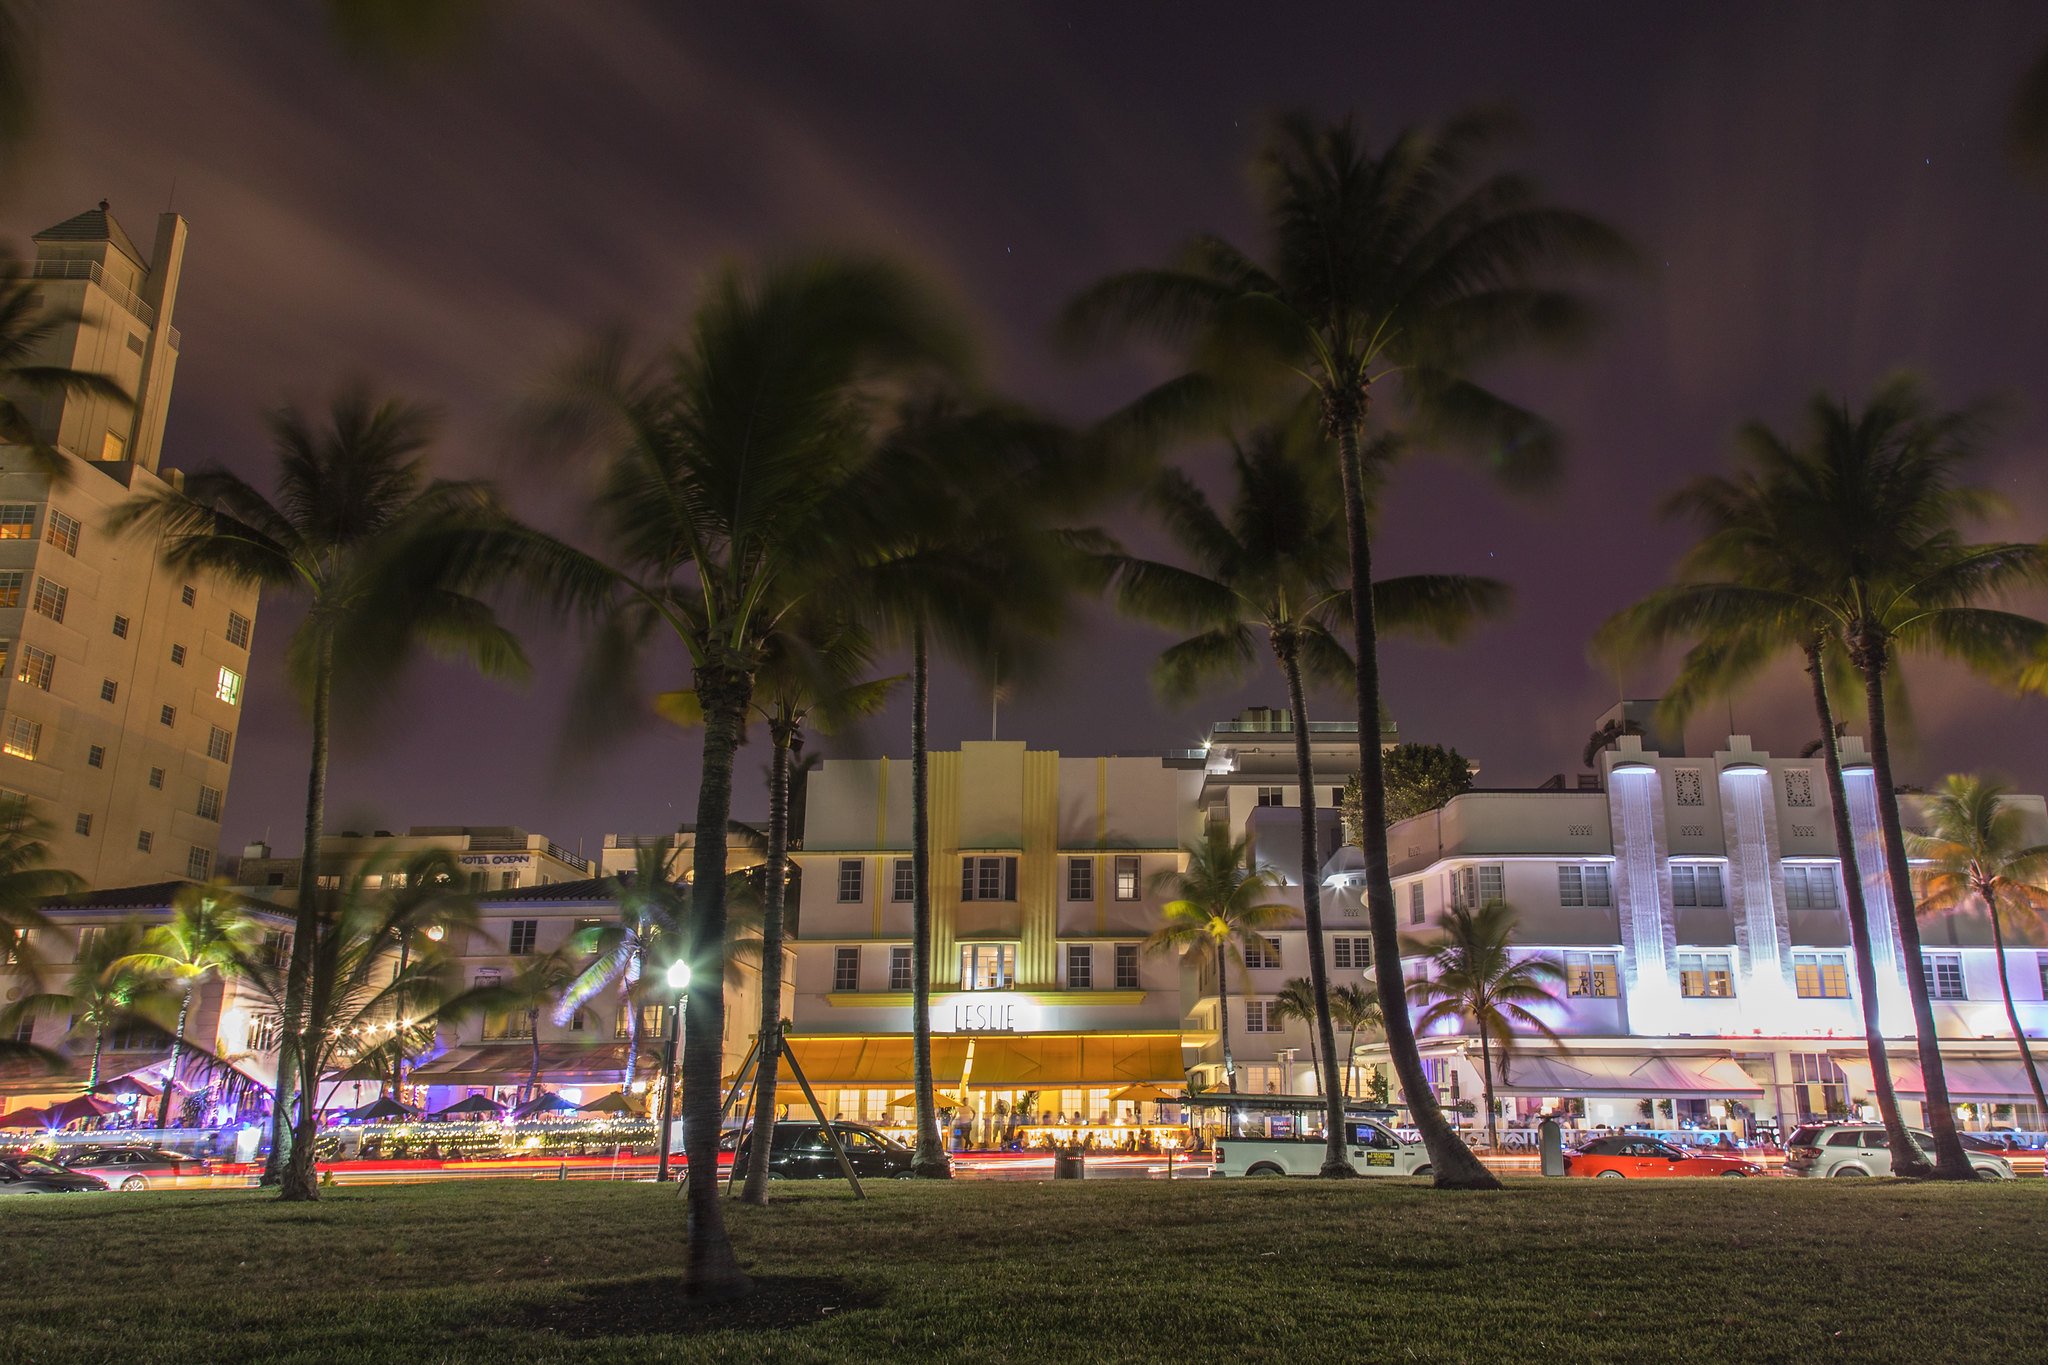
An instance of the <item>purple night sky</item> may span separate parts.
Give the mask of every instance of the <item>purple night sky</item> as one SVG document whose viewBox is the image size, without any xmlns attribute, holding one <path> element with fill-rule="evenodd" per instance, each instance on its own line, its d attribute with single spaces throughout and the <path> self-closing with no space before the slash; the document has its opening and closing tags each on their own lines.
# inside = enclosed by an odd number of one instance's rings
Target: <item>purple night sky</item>
<svg viewBox="0 0 2048 1365">
<path fill-rule="evenodd" d="M 1155 376 L 1138 364 L 1071 365 L 1044 343 L 1052 313 L 1075 288 L 1110 269 L 1157 260 L 1192 229 L 1252 239 L 1243 167 L 1268 110 L 1357 111 L 1375 131 L 1494 97 L 1519 106 L 1533 133 L 1518 159 L 1561 201 L 1606 215 L 1640 243 L 1649 270 L 1609 294 L 1613 325 L 1588 354 L 1493 377 L 1564 425 L 1573 446 L 1568 481 L 1546 500 L 1512 502 L 1457 465 L 1419 461 L 1399 473 L 1386 508 L 1381 570 L 1490 572 L 1517 588 L 1514 615 L 1455 650 L 1389 647 L 1387 701 L 1407 737 L 1451 743 L 1483 762 L 1486 785 L 1526 784 L 1576 766 L 1591 721 L 1618 689 L 1584 660 L 1584 639 L 1608 612 L 1661 580 L 1682 540 L 1652 509 L 1675 483 L 1724 461 L 1730 428 L 1751 415 L 1784 426 L 1817 386 L 1854 394 L 1901 364 L 1924 371 L 1947 400 L 2003 391 L 2016 408 L 1984 471 L 2020 508 L 2005 535 L 2048 531 L 2036 382 L 2048 368 L 2040 269 L 2048 190 L 2019 181 L 2000 155 L 2003 103 L 2048 29 L 2039 5 L 1915 3 L 1083 5 L 509 3 L 454 60 L 394 74 L 338 57 L 312 0 L 108 0 L 52 7 L 42 132 L 0 215 L 0 234 L 16 242 L 104 197 L 139 241 L 168 202 L 192 223 L 178 322 L 185 340 L 164 458 L 267 473 L 259 410 L 288 396 L 315 402 L 350 372 L 447 408 L 442 472 L 499 478 L 521 514 L 569 530 L 573 486 L 511 459 L 510 409 L 582 336 L 618 320 L 651 337 L 672 333 L 713 261 L 820 243 L 883 249 L 922 261 L 976 311 L 1002 384 L 1075 419 L 1098 414 Z M 513 692 L 432 666 L 412 675 L 374 733 L 337 757 L 329 828 L 509 822 L 593 849 L 603 831 L 668 829 L 694 809 L 694 740 L 655 728 L 571 774 L 555 762 L 575 639 L 534 626 L 535 683 Z M 1001 734 L 1080 754 L 1190 746 L 1213 719 L 1281 694 L 1276 679 L 1172 713 L 1150 696 L 1145 670 L 1165 636 L 1096 613 L 1044 685 L 1002 708 Z M 1918 667 L 1921 745 L 1901 770 L 1911 782 L 1982 764 L 2037 792 L 2048 780 L 2047 702 L 2013 702 L 1939 667 Z M 306 739 L 276 671 L 289 609 L 266 603 L 223 839 L 296 847 Z M 1798 676 L 1789 670 L 1735 707 L 1735 728 L 1786 749 L 1813 737 Z M 988 696 L 945 672 L 934 693 L 934 745 L 988 734 Z M 900 707 L 845 747 L 903 754 L 908 722 Z M 738 814 L 759 812 L 759 750 L 747 751 Z M 1693 747 L 1713 747 L 1727 727 L 1719 717 L 1691 726 Z M 1662 679 L 1651 669 L 1621 681 L 1631 695 L 1654 695 Z M 1109 524 L 1152 545 L 1126 512 Z"/>
</svg>

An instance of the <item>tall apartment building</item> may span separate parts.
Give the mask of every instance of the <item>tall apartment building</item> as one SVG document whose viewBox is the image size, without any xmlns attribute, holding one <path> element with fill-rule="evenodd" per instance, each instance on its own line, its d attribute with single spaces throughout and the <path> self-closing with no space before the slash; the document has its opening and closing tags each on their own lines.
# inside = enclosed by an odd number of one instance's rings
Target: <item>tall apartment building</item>
<svg viewBox="0 0 2048 1365">
<path fill-rule="evenodd" d="M 152 536 L 109 534 L 106 515 L 123 501 L 177 483 L 178 471 L 160 468 L 163 432 L 181 339 L 172 323 L 186 238 L 184 219 L 163 213 L 147 259 L 103 203 L 34 236 L 33 301 L 59 322 L 32 361 L 107 375 L 133 398 L 127 403 L 96 395 L 17 395 L 40 438 L 61 452 L 70 476 L 56 481 L 35 469 L 22 450 L 0 447 L 0 789 L 27 795 L 53 827 L 52 862 L 103 888 L 211 876 L 245 691 L 257 596 L 251 587 L 163 569 Z"/>
</svg>

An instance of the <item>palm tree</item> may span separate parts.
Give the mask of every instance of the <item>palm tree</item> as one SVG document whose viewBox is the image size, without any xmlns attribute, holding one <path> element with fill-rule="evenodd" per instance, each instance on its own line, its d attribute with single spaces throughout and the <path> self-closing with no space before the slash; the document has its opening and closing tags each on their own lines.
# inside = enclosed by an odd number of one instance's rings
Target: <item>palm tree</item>
<svg viewBox="0 0 2048 1365">
<path fill-rule="evenodd" d="M 1510 945 L 1518 915 L 1506 902 L 1495 900 L 1476 908 L 1453 906 L 1441 920 L 1442 936 L 1434 941 L 1410 940 L 1408 951 L 1431 960 L 1432 974 L 1408 984 L 1409 998 L 1423 1009 L 1416 1022 L 1424 1028 L 1440 1021 L 1471 1021 L 1480 1041 L 1488 1148 L 1498 1148 L 1493 1058 L 1497 1047 L 1505 1068 L 1515 1049 L 1518 1025 L 1556 1043 L 1558 1035 L 1532 1007 L 1561 1004 L 1551 985 L 1564 981 L 1563 969 L 1551 958 L 1515 955 Z"/>
<path fill-rule="evenodd" d="M 13 1004 L 0 1019 L 0 1024 L 11 1028 L 27 1018 L 43 1015 L 67 1014 L 72 1036 L 92 1038 L 85 1094 L 96 1094 L 100 1086 L 103 1058 L 109 1033 L 141 1034 L 153 1038 L 163 1032 L 160 1020 L 167 1002 L 150 975 L 131 962 L 144 944 L 144 929 L 139 921 L 126 920 L 82 933 L 66 980 L 60 989 L 31 992 Z"/>
<path fill-rule="evenodd" d="M 62 485 L 71 478 L 70 458 L 39 435 L 32 413 L 18 401 L 18 395 L 55 396 L 68 394 L 130 402 L 129 394 L 109 376 L 59 365 L 37 363 L 35 357 L 46 341 L 59 329 L 78 320 L 77 314 L 46 308 L 27 269 L 8 252 L 0 251 L 0 446 L 19 446 L 26 454 L 29 471 L 47 476 L 53 484 Z M 9 28 L 16 21 L 0 6 L 0 151 L 4 151 L 8 109 Z"/>
<path fill-rule="evenodd" d="M 447 1001 L 436 1014 L 445 1023 L 477 1015 L 492 1016 L 522 1015 L 531 1051 L 529 1074 L 518 1095 L 522 1103 L 537 1096 L 542 1059 L 539 1024 L 541 1016 L 565 996 L 579 976 L 573 942 L 569 945 L 522 958 L 509 977 L 490 984 L 475 985 Z M 404 1018 L 404 1003 L 396 1003 Z"/>
<path fill-rule="evenodd" d="M 1357 1035 L 1362 1030 L 1376 1030 L 1381 1028 L 1383 1019 L 1379 997 L 1373 987 L 1359 983 L 1348 983 L 1333 988 L 1330 999 L 1335 1022 L 1348 1030 L 1348 1035 L 1344 1076 L 1344 1092 L 1347 1099 L 1353 1096 L 1356 1067 Z"/>
<path fill-rule="evenodd" d="M 1989 916 L 2005 1009 L 2040 1114 L 2048 1115 L 2048 1098 L 2015 1006 L 2008 971 L 2003 920 L 2008 915 L 2038 927 L 2048 906 L 2048 892 L 2041 883 L 2048 878 L 2048 845 L 2029 845 L 2023 840 L 2021 809 L 2006 798 L 2006 787 L 1968 775 L 1952 775 L 1928 804 L 1928 834 L 1907 836 L 1909 851 L 1926 862 L 1920 910 L 1923 914 L 1956 913 L 1976 901 Z"/>
<path fill-rule="evenodd" d="M 557 995 L 553 1022 L 565 1026 L 585 1003 L 603 991 L 617 991 L 628 1038 L 620 1086 L 629 1091 L 633 1083 L 640 1042 L 641 983 L 657 965 L 665 970 L 667 960 L 681 952 L 680 928 L 690 911 L 689 891 L 673 878 L 677 851 L 671 840 L 664 839 L 635 848 L 635 869 L 631 873 L 607 879 L 613 908 L 612 921 L 587 927 L 573 936 L 567 948 L 572 959 L 590 959 Z"/>
<path fill-rule="evenodd" d="M 1307 978 L 1290 978 L 1274 998 L 1272 1012 L 1277 1020 L 1301 1022 L 1308 1026 L 1312 1069 L 1315 1087 L 1320 1094 L 1324 1089 L 1321 1055 L 1317 1043 L 1318 1011 L 1313 983 Z M 1334 1087 L 1340 1083 L 1333 1079 L 1330 1085 Z"/>
<path fill-rule="evenodd" d="M 315 940 L 321 923 L 320 853 L 334 703 L 363 713 L 389 694 L 394 677 L 417 648 L 466 659 L 486 676 L 522 677 L 527 664 L 514 638 L 469 588 L 481 573 L 459 584 L 443 571 L 462 547 L 502 520 L 484 484 L 428 479 L 424 455 L 436 425 L 429 410 L 354 387 L 343 390 L 322 422 L 287 406 L 270 414 L 277 496 L 270 499 L 236 474 L 219 468 L 192 473 L 181 486 L 139 496 L 115 509 L 110 525 L 158 534 L 160 559 L 170 568 L 204 571 L 304 601 L 305 613 L 286 649 L 287 679 L 310 714 L 311 738 L 303 844 L 269 1157 L 263 1179 L 273 1183 L 290 1159 L 290 1102 L 298 1074 L 297 1039 L 322 1033 L 327 1021 L 306 1011 Z"/>
<path fill-rule="evenodd" d="M 1307 1022 L 1324 1055 L 1335 1056 L 1320 895 L 1317 811 L 1303 676 L 1323 685 L 1346 686 L 1353 675 L 1352 660 L 1333 633 L 1350 625 L 1345 524 L 1336 472 L 1306 441 L 1270 426 L 1234 448 L 1235 487 L 1226 518 L 1189 477 L 1176 469 L 1162 472 L 1152 490 L 1155 508 L 1192 568 L 1118 554 L 1103 555 L 1118 603 L 1128 613 L 1195 634 L 1164 651 L 1154 681 L 1169 699 L 1186 700 L 1204 684 L 1243 676 L 1263 635 L 1284 677 L 1292 710 L 1299 804 L 1303 910 L 1309 954 L 1312 1013 Z M 1382 627 L 1453 639 L 1477 617 L 1499 610 L 1509 594 L 1506 585 L 1491 579 L 1422 575 L 1381 581 L 1373 586 L 1375 616 Z M 1323 1090 L 1326 1106 L 1324 1177 L 1354 1174 L 1345 1154 L 1342 1092 L 1334 1076 Z"/>
<path fill-rule="evenodd" d="M 156 1128 L 168 1128 L 172 1089 L 186 1045 L 186 1027 L 194 994 L 207 981 L 232 974 L 237 958 L 254 951 L 257 929 L 242 910 L 237 898 L 221 884 L 181 886 L 173 895 L 169 921 L 148 930 L 139 949 L 121 964 L 173 987 L 179 1000 L 164 1088 L 159 1100 Z"/>
<path fill-rule="evenodd" d="M 0 794 L 0 962 L 28 979 L 28 984 L 40 990 L 43 964 L 38 939 L 53 926 L 43 907 L 51 900 L 83 889 L 83 882 L 73 873 L 48 867 L 50 827 L 29 799 L 15 793 Z M 13 1041 L 9 1030 L 0 1040 L 0 1056 L 12 1055 L 24 1046 Z"/>
<path fill-rule="evenodd" d="M 1324 128 L 1302 114 L 1281 118 L 1258 162 L 1259 200 L 1271 246 L 1265 263 L 1216 236 L 1197 237 L 1172 267 L 1129 271 L 1095 284 L 1069 306 L 1063 329 L 1076 342 L 1133 332 L 1182 348 L 1190 369 L 1137 401 L 1115 425 L 1139 441 L 1248 409 L 1319 419 L 1337 447 L 1349 552 L 1368 906 L 1377 960 L 1396 961 L 1399 934 L 1389 869 L 1378 736 L 1381 698 L 1366 499 L 1384 478 L 1400 445 L 1366 440 L 1368 405 L 1376 386 L 1392 392 L 1418 442 L 1477 450 L 1491 472 L 1513 487 L 1538 484 L 1555 469 L 1558 441 L 1550 426 L 1472 380 L 1474 366 L 1537 344 L 1568 341 L 1586 332 L 1591 312 L 1577 294 L 1546 282 L 1555 269 L 1619 261 L 1629 254 L 1612 230 L 1583 215 L 1548 205 L 1524 177 L 1501 173 L 1479 178 L 1476 166 L 1497 149 L 1509 125 L 1499 114 L 1481 113 L 1402 132 L 1375 154 L 1350 122 Z M 1397 971 L 1379 977 L 1391 1061 L 1428 1147 L 1438 1187 L 1498 1187 L 1439 1111 L 1428 1089 Z"/>
<path fill-rule="evenodd" d="M 1228 968 L 1233 961 L 1243 968 L 1245 944 L 1255 943 L 1263 932 L 1291 921 L 1296 912 L 1291 906 L 1268 899 L 1280 886 L 1272 873 L 1252 870 L 1247 861 L 1249 837 L 1233 839 L 1227 829 L 1211 826 L 1199 842 L 1185 847 L 1185 870 L 1161 870 L 1150 881 L 1154 892 L 1168 891 L 1174 897 L 1161 908 L 1162 926 L 1145 941 L 1150 952 L 1212 952 L 1218 992 L 1218 1018 L 1226 1083 L 1233 1092 L 1236 1086 L 1236 1067 L 1230 1038 Z"/>
</svg>

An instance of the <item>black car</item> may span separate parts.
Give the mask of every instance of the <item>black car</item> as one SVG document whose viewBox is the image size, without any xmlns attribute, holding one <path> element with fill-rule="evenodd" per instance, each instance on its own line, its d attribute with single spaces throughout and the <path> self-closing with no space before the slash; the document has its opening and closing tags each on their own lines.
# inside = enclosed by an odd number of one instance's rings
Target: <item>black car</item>
<svg viewBox="0 0 2048 1365">
<path fill-rule="evenodd" d="M 32 1156 L 0 1156 L 0 1195 L 99 1191 L 108 1188 L 104 1182 L 92 1175 L 70 1171 L 54 1163 Z"/>
<path fill-rule="evenodd" d="M 158 1187 L 202 1186 L 211 1183 L 212 1167 L 209 1161 L 158 1147 L 124 1146 L 90 1146 L 65 1159 L 66 1168 L 98 1176 L 110 1188 L 132 1191 Z"/>
<path fill-rule="evenodd" d="M 796 1179 L 824 1179 L 843 1178 L 824 1126 L 813 1120 L 776 1122 L 771 1135 L 769 1169 L 772 1177 Z M 912 1150 L 867 1125 L 838 1121 L 829 1125 L 838 1136 L 856 1175 L 863 1178 L 911 1178 Z M 739 1144 L 737 1160 L 744 1165 L 753 1140 L 751 1135 Z"/>
</svg>

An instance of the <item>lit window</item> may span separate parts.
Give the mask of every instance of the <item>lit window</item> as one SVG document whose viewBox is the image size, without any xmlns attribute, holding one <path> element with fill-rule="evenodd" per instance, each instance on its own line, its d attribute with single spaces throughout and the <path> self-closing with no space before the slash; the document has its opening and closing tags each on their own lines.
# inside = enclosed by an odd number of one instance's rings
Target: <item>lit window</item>
<svg viewBox="0 0 2048 1365">
<path fill-rule="evenodd" d="M 858 903 L 863 899 L 864 873 L 864 861 L 860 859 L 842 859 L 839 864 L 838 887 L 838 899 L 840 903 Z"/>
<path fill-rule="evenodd" d="M 104 462 L 121 462 L 125 457 L 125 438 L 117 433 L 109 431 L 104 434 L 100 459 Z M 142 353 L 143 347 L 140 337 L 131 333 L 128 338 L 128 347 L 138 354 Z"/>
<path fill-rule="evenodd" d="M 103 681 L 100 693 L 101 701 L 109 703 L 113 703 L 116 699 L 118 692 L 118 686 L 115 680 L 107 679 Z"/>
<path fill-rule="evenodd" d="M 1678 958 L 1681 992 L 1685 998 L 1731 998 L 1733 994 L 1730 955 L 1726 953 L 1679 953 Z"/>
<path fill-rule="evenodd" d="M 1282 965 L 1281 946 L 1279 939 L 1262 936 L 1253 936 L 1243 944 L 1244 965 L 1248 968 L 1277 968 Z"/>
<path fill-rule="evenodd" d="M 1093 983 L 1092 971 L 1093 955 L 1091 946 L 1084 944 L 1069 944 L 1067 950 L 1067 985 L 1069 989 L 1092 989 Z"/>
<path fill-rule="evenodd" d="M 1563 955 L 1569 996 L 1593 998 L 1615 998 L 1618 993 L 1618 970 L 1616 953 L 1567 952 Z"/>
<path fill-rule="evenodd" d="M 176 707 L 165 703 L 160 710 L 160 723 L 167 727 L 174 727 L 176 719 Z"/>
<path fill-rule="evenodd" d="M 249 645 L 251 633 L 251 621 L 240 613 L 229 611 L 226 629 L 226 637 L 229 643 L 237 647 L 246 649 Z"/>
<path fill-rule="evenodd" d="M 0 572 L 0 609 L 20 607 L 26 577 L 25 571 Z"/>
<path fill-rule="evenodd" d="M 892 901 L 900 903 L 913 902 L 915 894 L 915 865 L 912 859 L 893 859 L 892 876 Z"/>
<path fill-rule="evenodd" d="M 1014 985 L 1016 948 L 1014 944 L 968 944 L 961 947 L 961 989 L 966 990 L 1006 989 Z"/>
<path fill-rule="evenodd" d="M 1114 898 L 1121 902 L 1135 901 L 1140 898 L 1139 887 L 1142 864 L 1139 856 L 1119 856 L 1115 859 L 1114 870 L 1115 879 Z"/>
<path fill-rule="evenodd" d="M 230 705 L 238 705 L 242 694 L 243 680 L 241 673 L 223 666 L 218 673 L 215 695 L 217 699 Z"/>
<path fill-rule="evenodd" d="M 843 992 L 858 991 L 860 983 L 860 948 L 856 946 L 839 946 L 835 952 L 834 981 L 833 990 Z"/>
<path fill-rule="evenodd" d="M 1068 860 L 1067 900 L 1078 902 L 1089 902 L 1094 900 L 1094 887 L 1093 882 L 1094 860 L 1088 857 L 1073 857 Z"/>
<path fill-rule="evenodd" d="M 898 945 L 890 947 L 889 986 L 890 991 L 908 991 L 914 988 L 914 969 L 912 948 L 908 946 Z"/>
<path fill-rule="evenodd" d="M 89 746 L 87 761 L 89 767 L 98 768 L 104 768 L 105 748 L 101 745 L 95 744 Z"/>
<path fill-rule="evenodd" d="M 531 955 L 534 950 L 537 933 L 538 921 L 533 919 L 523 919 L 510 922 L 508 938 L 508 954 L 516 956 Z"/>
<path fill-rule="evenodd" d="M 112 632 L 117 638 L 126 638 L 129 630 L 129 621 L 127 617 L 118 614 L 113 617 Z"/>
<path fill-rule="evenodd" d="M 1115 948 L 1115 988 L 1123 990 L 1140 989 L 1139 966 L 1139 944 L 1117 944 Z"/>
<path fill-rule="evenodd" d="M 18 680 L 44 691 L 50 690 L 54 669 L 54 656 L 34 646 L 22 646 L 20 670 L 17 675 Z"/>
<path fill-rule="evenodd" d="M 1372 963 L 1371 942 L 1368 936 L 1338 936 L 1333 939 L 1333 966 L 1340 970 L 1370 970 Z"/>
<path fill-rule="evenodd" d="M 41 723 L 17 716 L 9 719 L 5 741 L 0 746 L 0 752 L 32 761 L 36 759 L 39 748 L 42 731 Z"/>
<path fill-rule="evenodd" d="M 80 813 L 75 818 L 74 827 L 75 833 L 81 836 L 90 836 L 94 817 L 89 813 Z"/>
<path fill-rule="evenodd" d="M 33 504 L 0 504 L 0 540 L 33 538 L 37 507 Z"/>
<path fill-rule="evenodd" d="M 32 610 L 60 624 L 64 619 L 68 598 L 68 588 L 42 577 L 38 577 L 32 600 Z"/>
<path fill-rule="evenodd" d="M 1819 999 L 1847 999 L 1849 995 L 1847 962 L 1844 954 L 1814 953 L 1795 953 L 1793 957 L 1796 992 L 1800 998 Z"/>
<path fill-rule="evenodd" d="M 53 508 L 49 516 L 46 537 L 46 541 L 60 550 L 75 557 L 79 548 L 81 526 L 78 520 Z"/>
<path fill-rule="evenodd" d="M 211 873 L 213 854 L 208 850 L 195 846 L 188 851 L 187 875 L 191 880 L 202 881 L 208 878 Z"/>
<path fill-rule="evenodd" d="M 147 830 L 143 830 L 138 833 L 136 848 L 139 852 L 146 853 L 151 852 L 153 843 L 153 833 Z"/>
<path fill-rule="evenodd" d="M 1960 955 L 1952 953 L 1931 953 L 1923 955 L 1923 974 L 1929 996 L 1937 1000 L 1961 1000 L 1967 998 Z"/>
<path fill-rule="evenodd" d="M 196 814 L 201 818 L 217 822 L 220 818 L 222 803 L 222 794 L 218 789 L 203 785 L 199 789 L 196 810 Z"/>
<path fill-rule="evenodd" d="M 170 660 L 174 666 L 184 666 L 186 659 L 186 647 L 182 644 L 174 644 L 170 651 Z"/>
<path fill-rule="evenodd" d="M 226 730 L 217 726 L 211 726 L 207 748 L 207 754 L 210 759 L 224 762 L 229 761 L 231 750 L 231 734 Z"/>
</svg>

